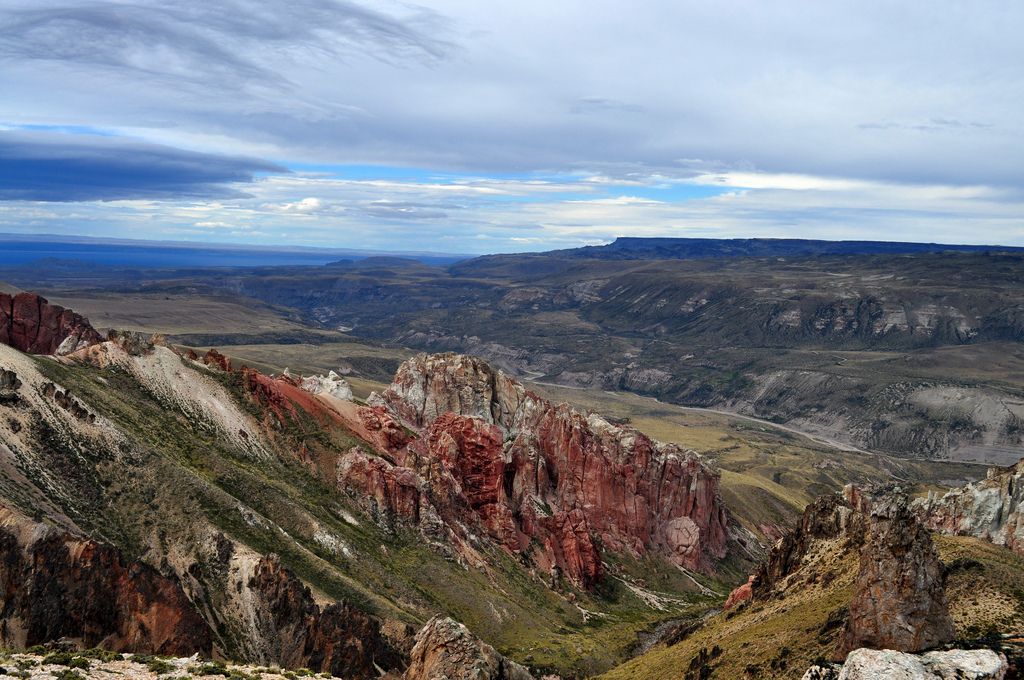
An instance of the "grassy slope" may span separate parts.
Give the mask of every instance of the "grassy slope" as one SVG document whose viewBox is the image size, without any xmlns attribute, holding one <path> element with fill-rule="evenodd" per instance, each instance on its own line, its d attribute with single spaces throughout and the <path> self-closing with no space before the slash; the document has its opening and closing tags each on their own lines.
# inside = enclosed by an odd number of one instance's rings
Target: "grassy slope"
<svg viewBox="0 0 1024 680">
<path fill-rule="evenodd" d="M 704 627 L 685 640 L 671 647 L 662 646 L 613 670 L 602 677 L 611 680 L 633 679 L 666 680 L 684 677 L 691 662 L 702 649 L 718 645 L 724 653 L 713 663 L 713 678 L 744 678 L 749 665 L 757 666 L 757 678 L 800 678 L 808 666 L 819 658 L 831 659 L 838 644 L 840 631 L 826 626 L 829 614 L 850 603 L 858 567 L 858 556 L 855 552 L 843 553 L 839 545 L 829 544 L 805 562 L 806 567 L 795 575 L 784 597 L 773 597 L 764 603 L 750 603 L 711 618 Z M 1020 634 L 1024 629 L 1024 558 L 1009 550 L 978 539 L 959 537 L 935 537 L 940 556 L 948 565 L 958 558 L 972 559 L 971 565 L 953 570 L 948 580 L 947 591 L 958 637 L 972 638 L 991 631 Z M 828 571 L 838 574 L 835 580 L 825 586 L 820 576 Z M 812 571 L 819 573 L 815 583 L 807 583 L 807 575 Z"/>
</svg>

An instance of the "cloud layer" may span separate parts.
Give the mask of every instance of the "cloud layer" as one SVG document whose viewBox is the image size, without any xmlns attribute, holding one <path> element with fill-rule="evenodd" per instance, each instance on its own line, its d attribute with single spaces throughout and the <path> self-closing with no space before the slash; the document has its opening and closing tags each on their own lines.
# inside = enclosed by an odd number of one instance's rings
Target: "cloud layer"
<svg viewBox="0 0 1024 680">
<path fill-rule="evenodd" d="M 429 0 L 420 5 L 386 0 L 220 0 L 12 0 L 0 6 L 0 112 L 1 198 L 9 203 L 0 218 L 9 229 L 34 230 L 31 201 L 161 199 L 163 213 L 114 205 L 81 207 L 73 212 L 127 227 L 133 219 L 225 238 L 321 238 L 468 239 L 473 249 L 546 247 L 612 237 L 628 228 L 650 234 L 861 236 L 929 240 L 932 233 L 949 233 L 951 238 L 1020 243 L 1024 170 L 1024 5 L 1003 0 L 972 7 L 952 0 L 897 5 L 879 0 L 854 2 L 653 0 L 641 6 L 621 0 L 501 3 Z M 100 132 L 111 139 L 58 142 L 24 136 L 33 129 Z M 380 176 L 394 178 L 389 168 L 415 168 L 413 181 L 381 181 L 351 174 L 351 167 L 380 166 Z M 277 173 L 281 166 L 324 172 L 251 183 L 254 173 Z M 62 218 L 61 229 L 85 229 L 85 223 Z M 189 223 L 173 216 L 203 212 Z"/>
<path fill-rule="evenodd" d="M 1 131 L 0 136 L 0 200 L 45 202 L 80 201 L 108 201 L 134 199 L 243 198 L 249 195 L 240 190 L 240 186 L 253 181 L 255 173 L 287 173 L 287 169 L 279 165 L 258 159 L 193 152 L 143 142 L 92 135 L 71 135 L 40 131 Z"/>
</svg>

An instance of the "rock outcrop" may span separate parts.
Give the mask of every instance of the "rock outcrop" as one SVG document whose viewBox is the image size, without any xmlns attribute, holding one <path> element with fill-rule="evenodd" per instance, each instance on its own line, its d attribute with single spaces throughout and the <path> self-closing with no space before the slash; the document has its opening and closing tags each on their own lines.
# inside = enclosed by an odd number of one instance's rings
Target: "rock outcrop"
<svg viewBox="0 0 1024 680">
<path fill-rule="evenodd" d="M 402 656 L 390 646 L 381 632 L 379 621 L 341 602 L 321 607 L 315 602 L 310 590 L 288 569 L 282 566 L 277 555 L 267 555 L 258 562 L 247 585 L 257 603 L 253 610 L 257 619 L 255 626 L 263 643 L 260 653 L 265 655 L 265 663 L 275 663 L 286 668 L 308 668 L 317 672 L 328 672 L 337 677 L 373 680 L 378 677 L 375 665 L 384 669 L 399 670 L 404 667 Z"/>
<path fill-rule="evenodd" d="M 354 397 L 351 388 L 346 380 L 333 371 L 330 371 L 326 377 L 321 375 L 307 377 L 303 377 L 300 384 L 301 388 L 306 391 L 315 394 L 324 394 L 345 401 L 353 401 Z"/>
<path fill-rule="evenodd" d="M 136 331 L 109 329 L 107 335 L 107 341 L 116 345 L 132 356 L 145 356 L 151 354 L 157 345 L 173 349 L 162 333 L 155 333 L 148 338 L 144 335 Z"/>
<path fill-rule="evenodd" d="M 30 354 L 67 354 L 103 341 L 103 337 L 89 324 L 87 319 L 69 309 L 50 304 L 44 297 L 31 293 L 20 293 L 13 296 L 0 292 L 0 342 Z"/>
<path fill-rule="evenodd" d="M 861 555 L 860 568 L 850 609 L 850 616 L 839 650 L 839 656 L 858 648 L 891 649 L 906 652 L 933 648 L 954 639 L 955 633 L 946 595 L 944 570 L 927 529 L 917 521 L 908 509 L 905 496 L 895 495 L 876 505 L 871 511 L 869 535 Z"/>
<path fill-rule="evenodd" d="M 21 648 L 66 638 L 85 648 L 101 646 L 116 651 L 187 656 L 197 653 L 209 655 L 212 649 L 211 629 L 195 611 L 178 583 L 162 576 L 153 568 L 140 562 L 127 563 L 119 550 L 105 543 L 74 535 L 32 520 L 0 506 L 0 640 L 4 646 Z"/>
<path fill-rule="evenodd" d="M 232 372 L 232 365 L 230 359 L 222 354 L 214 348 L 211 348 L 203 358 L 203 363 L 212 368 L 218 369 L 224 372 Z"/>
<path fill-rule="evenodd" d="M 636 430 L 538 398 L 515 380 L 478 359 L 451 353 L 419 356 L 402 364 L 390 388 L 368 400 L 374 416 L 385 421 L 385 414 L 418 434 L 418 438 L 404 437 L 382 452 L 389 461 L 373 464 L 355 459 L 341 463 L 340 484 L 377 507 L 417 508 L 419 521 L 438 518 L 458 537 L 469 538 L 461 527 L 478 526 L 491 540 L 513 552 L 528 553 L 541 571 L 563 574 L 582 587 L 591 588 L 602 581 L 601 549 L 640 556 L 653 548 L 678 566 L 704 570 L 725 553 L 727 516 L 720 494 L 720 475 L 711 462 L 692 451 L 653 440 Z M 401 499 L 384 500 L 392 488 L 401 488 Z M 372 467 L 380 473 L 370 477 L 361 472 Z M 383 480 L 386 485 L 372 488 L 365 483 Z"/>
<path fill-rule="evenodd" d="M 18 391 L 22 386 L 22 382 L 14 371 L 2 368 L 0 368 L 0 404 L 10 404 L 17 403 L 20 399 Z"/>
<path fill-rule="evenodd" d="M 925 653 L 921 655 L 909 654 L 891 650 L 877 650 L 862 648 L 851 652 L 842 667 L 822 666 L 813 666 L 803 675 L 803 680 L 879 680 L 884 679 L 917 680 L 1004 680 L 1009 667 L 1006 658 L 990 650 L 955 650 Z"/>
<path fill-rule="evenodd" d="M 746 599 L 763 599 L 769 596 L 793 574 L 799 571 L 808 552 L 816 541 L 842 540 L 844 550 L 859 550 L 864 544 L 867 532 L 870 503 L 857 486 L 847 484 L 842 493 L 830 494 L 819 497 L 806 507 L 798 527 L 781 538 L 773 546 L 766 561 L 760 564 L 747 583 L 735 589 L 730 595 L 725 606 L 730 607 Z"/>
<path fill-rule="evenodd" d="M 449 618 L 435 616 L 416 634 L 416 641 L 411 654 L 411 663 L 403 678 L 407 680 L 436 680 L 443 677 L 449 680 L 533 680 L 531 674 L 522 666 L 505 658 L 491 647 L 472 634 L 465 626 Z"/>
<path fill-rule="evenodd" d="M 916 499 L 911 505 L 911 510 L 919 520 L 930 529 L 950 535 L 964 535 L 978 537 L 1012 549 L 1024 555 L 1024 460 L 1006 468 L 991 467 L 987 479 L 952 490 L 940 497 L 932 491 L 926 498 Z"/>
</svg>

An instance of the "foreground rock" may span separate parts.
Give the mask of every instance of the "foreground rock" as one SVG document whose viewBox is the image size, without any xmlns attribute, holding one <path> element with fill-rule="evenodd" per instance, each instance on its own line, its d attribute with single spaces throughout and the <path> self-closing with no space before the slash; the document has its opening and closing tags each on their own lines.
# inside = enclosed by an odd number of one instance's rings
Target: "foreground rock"
<svg viewBox="0 0 1024 680">
<path fill-rule="evenodd" d="M 1004 680 L 1009 667 L 1006 658 L 990 650 L 955 650 L 914 655 L 890 650 L 857 649 L 850 654 L 842 666 L 811 666 L 803 676 L 804 680 Z"/>
<path fill-rule="evenodd" d="M 505 658 L 491 647 L 472 634 L 465 626 L 449 618 L 435 616 L 418 632 L 411 656 L 411 662 L 403 680 L 436 680 L 442 678 L 449 680 L 533 680 L 531 674 L 522 666 Z"/>
<path fill-rule="evenodd" d="M 84 317 L 60 306 L 51 304 L 44 298 L 32 293 L 20 293 L 13 296 L 0 292 L 0 342 L 30 354 L 67 354 L 98 343 L 104 340 Z"/>
<path fill-rule="evenodd" d="M 71 639 L 84 648 L 102 646 L 111 650 L 182 656 L 198 653 L 209 655 L 212 650 L 211 629 L 194 610 L 178 583 L 162 576 L 151 567 L 139 562 L 126 563 L 120 551 L 105 543 L 73 535 L 42 523 L 37 523 L 9 509 L 0 507 L 0 603 L 0 641 L 6 647 L 24 648 L 62 638 Z"/>
<path fill-rule="evenodd" d="M 539 398 L 515 380 L 478 359 L 451 353 L 417 357 L 401 365 L 391 386 L 380 395 L 372 394 L 363 415 L 367 430 L 392 432 L 384 444 L 385 461 L 355 449 L 339 466 L 339 480 L 372 512 L 389 513 L 472 551 L 472 539 L 463 527 L 479 526 L 490 539 L 510 551 L 528 554 L 541 571 L 564 575 L 581 587 L 592 588 L 603 580 L 601 549 L 641 556 L 649 549 L 657 550 L 679 567 L 706 570 L 726 553 L 727 515 L 720 493 L 720 474 L 711 462 L 692 451 L 650 439 L 637 430 Z M 390 423 L 401 424 L 418 435 L 412 438 Z"/>
<path fill-rule="evenodd" d="M 915 500 L 910 507 L 921 522 L 930 529 L 950 535 L 968 535 L 988 540 L 998 545 L 1004 545 L 1024 555 L 1024 515 L 1021 510 L 1024 499 L 1024 459 L 1015 465 L 1007 468 L 990 468 L 988 479 L 951 490 L 941 497 L 930 491 L 928 497 Z"/>
<path fill-rule="evenodd" d="M 321 608 L 314 600 L 310 590 L 289 569 L 282 567 L 278 557 L 271 555 L 260 559 L 247 585 L 257 603 L 254 609 L 255 627 L 262 642 L 261 651 L 267 661 L 288 668 L 306 668 L 318 672 L 327 672 L 337 677 L 373 680 L 379 676 L 375 668 L 394 669 L 404 667 L 402 656 L 392 648 L 381 633 L 380 624 L 376 619 L 354 609 L 346 603 L 340 602 Z"/>
<path fill-rule="evenodd" d="M 905 497 L 897 495 L 878 504 L 871 512 L 869 537 L 861 554 L 860 569 L 850 610 L 850 617 L 839 650 L 840 656 L 856 648 L 893 649 L 906 652 L 933 648 L 956 638 L 945 589 L 945 574 L 928 530 L 915 519 L 908 509 Z"/>
</svg>

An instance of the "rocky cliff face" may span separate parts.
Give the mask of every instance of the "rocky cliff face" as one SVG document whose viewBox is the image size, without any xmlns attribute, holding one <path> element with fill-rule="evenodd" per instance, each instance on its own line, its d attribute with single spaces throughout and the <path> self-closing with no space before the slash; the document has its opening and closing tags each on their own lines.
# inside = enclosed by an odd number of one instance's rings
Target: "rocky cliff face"
<svg viewBox="0 0 1024 680">
<path fill-rule="evenodd" d="M 840 655 L 861 647 L 907 651 L 918 651 L 935 647 L 954 639 L 955 632 L 945 591 L 945 574 L 928 531 L 909 513 L 905 497 L 895 496 L 880 503 L 871 511 L 869 535 L 861 555 L 860 568 L 853 599 L 850 606 L 850 617 L 840 647 Z"/>
<path fill-rule="evenodd" d="M 915 500 L 910 507 L 915 516 L 928 528 L 950 535 L 964 535 L 978 537 L 1010 548 L 1024 555 L 1024 514 L 1020 508 L 1024 500 L 1024 460 L 1013 466 L 1006 468 L 991 468 L 987 479 L 950 491 L 940 498 L 933 491 L 925 498 Z"/>
<path fill-rule="evenodd" d="M 339 466 L 339 483 L 371 502 L 377 512 L 386 509 L 404 519 L 424 524 L 435 534 L 440 527 L 463 545 L 470 536 L 459 527 L 479 526 L 492 541 L 512 551 L 528 554 L 542 570 L 562 573 L 583 587 L 593 587 L 602 580 L 601 549 L 641 556 L 648 550 L 657 550 L 678 566 L 703 570 L 725 553 L 727 519 L 719 488 L 719 474 L 710 462 L 695 453 L 672 444 L 662 444 L 629 427 L 611 424 L 596 414 L 582 414 L 563 404 L 557 406 L 527 391 L 522 384 L 478 359 L 455 354 L 421 355 L 403 364 L 390 388 L 369 400 L 374 418 L 398 420 L 419 435 L 413 442 L 398 440 L 383 453 L 390 460 L 368 461 L 364 452 L 352 452 Z"/>
<path fill-rule="evenodd" d="M 374 665 L 387 669 L 402 668 L 404 664 L 400 654 L 391 647 L 381 633 L 380 622 L 342 602 L 320 607 L 314 600 L 310 590 L 288 569 L 282 566 L 277 556 L 267 555 L 258 562 L 247 585 L 257 603 L 252 610 L 256 618 L 255 624 L 262 640 L 261 651 L 267 660 L 287 668 L 308 668 L 317 672 L 328 672 L 337 677 L 371 680 L 379 677 Z"/>
<path fill-rule="evenodd" d="M 60 306 L 51 304 L 44 298 L 32 293 L 20 293 L 13 296 L 0 292 L 0 342 L 30 354 L 67 354 L 82 348 L 101 342 L 103 339 L 84 317 Z"/>
<path fill-rule="evenodd" d="M 113 650 L 184 656 L 198 652 L 209 655 L 212 649 L 211 632 L 205 621 L 196 613 L 177 582 L 162 576 L 150 566 L 138 562 L 128 563 L 117 549 L 105 543 L 77 536 L 28 519 L 6 508 L 0 508 L 0 638 L 5 646 L 24 647 L 64 638 L 76 641 L 83 649 L 101 646 Z"/>
<path fill-rule="evenodd" d="M 411 655 L 411 663 L 403 678 L 407 680 L 432 680 L 445 677 L 449 680 L 534 680 L 529 672 L 522 666 L 505 658 L 491 647 L 472 634 L 465 626 L 449 618 L 435 616 L 416 634 L 416 642 Z"/>
</svg>

